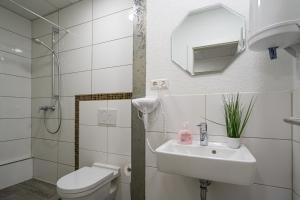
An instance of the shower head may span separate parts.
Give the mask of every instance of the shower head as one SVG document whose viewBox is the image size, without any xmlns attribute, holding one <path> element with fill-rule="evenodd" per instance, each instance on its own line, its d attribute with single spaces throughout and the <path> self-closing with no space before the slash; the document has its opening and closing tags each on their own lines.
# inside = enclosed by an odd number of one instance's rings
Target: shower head
<svg viewBox="0 0 300 200">
<path fill-rule="evenodd" d="M 35 41 L 36 43 L 41 45 L 45 47 L 50 51 L 53 53 L 55 53 L 53 49 L 49 47 L 49 46 L 39 39 L 37 38 L 33 39 L 34 43 Z"/>
<path fill-rule="evenodd" d="M 41 44 L 41 41 L 37 38 L 32 40 L 36 41 L 34 42 Z"/>
</svg>

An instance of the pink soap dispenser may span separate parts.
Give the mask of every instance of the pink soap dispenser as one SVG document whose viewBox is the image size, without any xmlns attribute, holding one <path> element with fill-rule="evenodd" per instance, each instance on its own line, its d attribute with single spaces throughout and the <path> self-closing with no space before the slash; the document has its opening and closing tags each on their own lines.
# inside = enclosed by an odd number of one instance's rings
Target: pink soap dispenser
<svg viewBox="0 0 300 200">
<path fill-rule="evenodd" d="M 183 129 L 178 132 L 177 135 L 177 140 L 179 144 L 192 144 L 192 134 L 191 130 L 188 129 L 189 122 L 185 122 L 183 126 Z"/>
</svg>

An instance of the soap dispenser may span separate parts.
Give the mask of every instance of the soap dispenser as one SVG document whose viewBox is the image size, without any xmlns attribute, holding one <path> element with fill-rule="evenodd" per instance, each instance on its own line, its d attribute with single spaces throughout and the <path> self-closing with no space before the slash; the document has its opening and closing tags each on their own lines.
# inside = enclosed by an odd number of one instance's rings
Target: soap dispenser
<svg viewBox="0 0 300 200">
<path fill-rule="evenodd" d="M 185 122 L 183 125 L 183 129 L 178 132 L 177 135 L 177 140 L 179 144 L 192 144 L 192 133 L 190 129 L 188 128 L 189 122 Z"/>
</svg>

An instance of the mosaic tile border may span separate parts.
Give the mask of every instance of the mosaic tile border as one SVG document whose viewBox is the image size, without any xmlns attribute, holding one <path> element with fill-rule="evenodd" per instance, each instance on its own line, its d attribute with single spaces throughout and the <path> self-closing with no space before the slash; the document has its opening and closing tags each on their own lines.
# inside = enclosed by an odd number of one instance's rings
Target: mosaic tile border
<svg viewBox="0 0 300 200">
<path fill-rule="evenodd" d="M 126 92 L 128 93 L 110 93 L 96 94 L 80 95 L 76 95 L 75 98 L 75 170 L 79 169 L 79 127 L 80 105 L 80 101 L 91 101 L 110 100 L 117 100 L 128 99 L 132 99 L 132 93 Z"/>
</svg>

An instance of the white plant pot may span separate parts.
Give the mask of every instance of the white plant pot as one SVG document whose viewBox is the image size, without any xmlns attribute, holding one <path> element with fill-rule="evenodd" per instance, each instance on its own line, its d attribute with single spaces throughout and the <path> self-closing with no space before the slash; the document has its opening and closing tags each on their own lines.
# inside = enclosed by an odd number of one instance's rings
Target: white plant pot
<svg viewBox="0 0 300 200">
<path fill-rule="evenodd" d="M 240 143 L 240 138 L 233 138 L 227 137 L 227 142 L 226 142 L 228 147 L 235 149 L 236 149 L 240 148 L 241 144 Z"/>
</svg>

